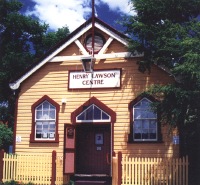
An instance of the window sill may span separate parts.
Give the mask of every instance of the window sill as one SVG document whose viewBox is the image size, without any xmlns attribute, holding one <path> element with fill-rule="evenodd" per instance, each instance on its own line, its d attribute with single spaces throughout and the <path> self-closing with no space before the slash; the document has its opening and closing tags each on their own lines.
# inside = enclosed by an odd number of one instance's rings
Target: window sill
<svg viewBox="0 0 200 185">
<path fill-rule="evenodd" d="M 49 140 L 30 140 L 30 143 L 59 143 L 59 141 L 53 140 L 55 141 Z"/>
<path fill-rule="evenodd" d="M 59 136 L 57 133 L 55 140 L 35 140 L 34 134 L 31 133 L 30 136 L 30 143 L 59 143 Z"/>
<path fill-rule="evenodd" d="M 131 140 L 133 141 L 129 141 L 126 143 L 133 144 L 138 144 L 138 143 L 140 144 L 145 143 L 143 144 L 147 143 L 150 144 L 148 143 L 152 144 L 165 143 L 162 141 L 135 141 Z"/>
</svg>

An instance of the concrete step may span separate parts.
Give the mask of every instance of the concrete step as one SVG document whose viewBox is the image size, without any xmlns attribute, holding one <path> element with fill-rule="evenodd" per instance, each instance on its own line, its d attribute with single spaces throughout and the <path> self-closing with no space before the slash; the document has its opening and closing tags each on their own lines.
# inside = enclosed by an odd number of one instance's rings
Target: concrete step
<svg viewBox="0 0 200 185">
<path fill-rule="evenodd" d="M 75 181 L 74 185 L 110 185 L 105 181 L 91 181 L 77 180 L 79 181 Z"/>
</svg>

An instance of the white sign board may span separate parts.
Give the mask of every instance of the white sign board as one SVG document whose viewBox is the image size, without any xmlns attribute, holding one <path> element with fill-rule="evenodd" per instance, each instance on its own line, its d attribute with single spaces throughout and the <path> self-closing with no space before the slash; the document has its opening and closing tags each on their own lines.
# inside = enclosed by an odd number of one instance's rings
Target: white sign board
<svg viewBox="0 0 200 185">
<path fill-rule="evenodd" d="M 93 73 L 79 72 L 74 72 L 70 71 L 69 74 L 69 89 L 77 89 L 96 88 L 119 88 L 121 85 L 121 70 L 119 69 L 115 69 L 113 70 L 98 70 L 91 72 Z"/>
</svg>

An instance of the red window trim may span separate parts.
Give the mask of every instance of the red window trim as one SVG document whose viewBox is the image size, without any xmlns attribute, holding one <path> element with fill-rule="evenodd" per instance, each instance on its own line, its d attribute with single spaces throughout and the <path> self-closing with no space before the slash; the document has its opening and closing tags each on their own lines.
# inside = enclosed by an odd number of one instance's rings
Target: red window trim
<svg viewBox="0 0 200 185">
<path fill-rule="evenodd" d="M 60 105 L 52 99 L 46 95 L 45 95 L 37 101 L 31 106 L 32 118 L 32 125 L 30 137 L 30 143 L 57 143 L 59 142 L 58 125 L 58 118 L 60 109 Z M 40 105 L 40 104 L 44 102 L 44 101 L 48 101 L 50 103 L 54 106 L 56 107 L 56 122 L 55 120 L 56 127 L 55 136 L 55 140 L 35 140 L 35 108 Z"/>
</svg>

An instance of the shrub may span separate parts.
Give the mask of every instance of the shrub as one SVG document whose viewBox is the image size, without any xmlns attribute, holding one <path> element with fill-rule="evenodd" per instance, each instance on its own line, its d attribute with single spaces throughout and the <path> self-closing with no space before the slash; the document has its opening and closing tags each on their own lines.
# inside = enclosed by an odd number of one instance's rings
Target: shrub
<svg viewBox="0 0 200 185">
<path fill-rule="evenodd" d="M 33 183 L 29 182 L 30 183 L 25 183 L 12 180 L 11 181 L 7 181 L 2 184 L 0 182 L 0 185 L 35 185 Z"/>
</svg>

